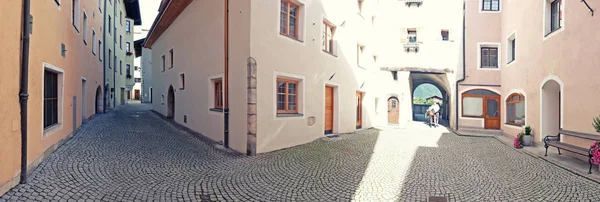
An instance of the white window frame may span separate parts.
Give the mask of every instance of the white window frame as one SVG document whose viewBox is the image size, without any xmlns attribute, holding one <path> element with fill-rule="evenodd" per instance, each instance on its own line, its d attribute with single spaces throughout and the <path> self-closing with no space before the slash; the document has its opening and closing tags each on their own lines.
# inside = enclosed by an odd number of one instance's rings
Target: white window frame
<svg viewBox="0 0 600 202">
<path fill-rule="evenodd" d="M 503 101 L 503 105 L 504 115 L 502 121 L 502 122 L 506 128 L 507 127 L 517 129 L 524 129 L 524 127 L 526 127 L 528 122 L 527 109 L 527 104 L 528 98 L 525 92 L 521 89 L 514 89 L 510 91 L 509 92 L 509 93 L 505 95 Z M 524 105 L 525 117 L 525 122 L 523 126 L 517 126 L 510 124 L 507 123 L 508 116 L 507 115 L 508 106 L 507 105 L 507 101 L 506 101 L 508 98 L 510 96 L 515 93 L 516 93 L 520 94 L 525 97 Z"/>
<path fill-rule="evenodd" d="M 564 31 L 565 29 L 566 15 L 565 10 L 566 12 L 566 5 L 568 1 L 567 0 L 563 0 L 562 2 L 561 9 L 562 16 L 560 24 L 560 28 L 554 31 L 551 30 L 551 5 L 554 0 L 542 0 L 543 2 L 542 6 L 543 5 L 542 9 L 543 11 L 542 20 L 543 24 L 542 29 L 542 37 L 543 41 L 544 41 Z"/>
<path fill-rule="evenodd" d="M 81 14 L 81 0 L 72 0 L 72 9 L 71 13 L 72 17 L 71 21 L 73 26 L 78 33 L 80 32 Z M 77 1 L 77 5 L 74 4 L 75 1 Z M 75 13 L 76 12 L 78 13 Z"/>
<path fill-rule="evenodd" d="M 502 11 L 502 0 L 499 0 L 499 10 L 497 11 L 493 11 L 483 10 L 483 1 L 485 0 L 478 0 L 479 4 L 478 7 L 479 13 L 501 13 Z"/>
<path fill-rule="evenodd" d="M 87 13 L 84 8 L 83 10 L 82 23 L 82 29 L 83 41 L 86 46 L 87 46 L 87 38 L 88 30 L 87 32 L 88 26 L 88 18 Z"/>
<path fill-rule="evenodd" d="M 478 42 L 477 45 L 477 69 L 480 70 L 499 71 L 502 67 L 502 63 L 500 62 L 502 57 L 502 50 L 501 43 L 495 42 Z M 486 48 L 484 47 L 497 48 L 498 50 L 498 54 L 497 58 L 498 68 L 481 68 L 481 48 Z"/>
<path fill-rule="evenodd" d="M 518 55 L 517 50 L 518 47 L 517 42 L 519 41 L 515 41 L 515 47 L 516 45 L 514 56 L 512 56 L 512 40 L 516 40 L 517 34 L 517 33 L 518 32 L 514 31 L 506 37 L 506 54 L 505 61 L 506 67 L 510 66 L 515 63 L 516 63 L 517 57 L 516 59 L 516 55 Z"/>
<path fill-rule="evenodd" d="M 208 83 L 208 92 L 207 90 L 209 96 L 207 96 L 209 100 L 208 101 L 208 108 L 210 112 L 210 113 L 215 114 L 223 115 L 223 113 L 218 110 L 215 109 L 215 86 L 214 82 L 217 80 L 223 80 L 223 74 L 219 74 L 217 75 L 209 76 Z M 222 90 L 222 96 L 221 100 L 224 100 L 224 93 Z"/>
<path fill-rule="evenodd" d="M 57 95 L 58 101 L 57 114 L 58 112 L 57 124 L 53 126 L 47 128 L 41 127 L 42 138 L 45 138 L 53 134 L 58 131 L 60 131 L 63 127 L 64 119 L 63 121 L 64 103 L 64 92 L 65 74 L 64 69 L 53 65 L 49 63 L 43 62 L 43 67 L 42 65 L 41 72 L 44 76 L 44 71 L 48 70 L 58 74 L 57 82 L 58 80 L 58 91 Z M 44 110 L 40 110 L 40 118 L 42 124 L 44 121 Z M 44 89 L 44 78 L 42 75 L 42 82 L 40 83 L 41 89 Z M 43 104 L 44 98 L 42 95 L 41 100 L 41 109 L 44 109 Z"/>
<path fill-rule="evenodd" d="M 100 39 L 98 39 L 98 56 L 100 61 L 103 61 L 104 58 L 103 55 L 104 50 L 103 45 L 103 41 Z"/>
<path fill-rule="evenodd" d="M 185 77 L 186 73 L 184 72 L 180 72 L 178 78 L 178 90 L 183 90 L 187 89 L 185 87 L 185 79 L 186 81 Z"/>
<path fill-rule="evenodd" d="M 338 28 L 337 25 L 336 25 L 327 19 L 328 18 L 323 17 L 321 31 L 322 36 L 325 33 L 325 31 L 327 28 L 325 25 L 325 23 L 329 24 L 332 28 L 333 27 L 332 35 L 333 41 L 333 46 L 329 47 L 332 49 L 331 52 L 332 53 L 325 51 L 327 50 L 323 50 L 323 52 L 330 55 L 337 56 L 338 54 L 338 41 L 336 35 L 338 30 L 336 29 Z M 324 41 L 325 36 L 320 37 L 322 38 L 321 41 L 322 43 L 326 43 Z"/>
<path fill-rule="evenodd" d="M 100 45 L 98 43 L 97 45 L 96 38 L 96 33 L 94 28 L 92 28 L 92 54 L 95 55 L 96 55 L 96 47 Z"/>
</svg>

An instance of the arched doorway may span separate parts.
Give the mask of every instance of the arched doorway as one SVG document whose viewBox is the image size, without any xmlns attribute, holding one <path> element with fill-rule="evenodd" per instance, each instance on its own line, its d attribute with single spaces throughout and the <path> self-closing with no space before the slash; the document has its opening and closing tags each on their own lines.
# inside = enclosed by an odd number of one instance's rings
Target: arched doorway
<svg viewBox="0 0 600 202">
<path fill-rule="evenodd" d="M 542 128 L 540 138 L 540 142 L 546 135 L 556 135 L 561 127 L 561 101 L 562 103 L 561 94 L 561 84 L 556 80 L 550 79 L 543 83 L 541 90 L 541 122 Z"/>
<path fill-rule="evenodd" d="M 500 117 L 501 113 L 500 104 L 500 95 L 492 91 L 487 90 L 483 89 L 474 89 L 465 92 L 461 94 L 462 104 L 462 117 L 479 118 L 484 118 L 484 129 L 500 129 Z"/>
<path fill-rule="evenodd" d="M 167 96 L 168 101 L 167 105 L 168 107 L 167 118 L 172 118 L 174 117 L 175 109 L 175 101 L 174 90 L 172 86 L 170 86 L 168 92 L 168 98 Z"/>
<path fill-rule="evenodd" d="M 447 96 L 445 91 L 436 84 L 429 82 L 422 82 L 417 85 L 414 89 L 412 93 L 413 113 L 413 120 L 418 121 L 428 121 L 425 115 L 430 106 L 438 102 L 440 106 L 439 114 L 440 112 L 440 119 L 447 119 L 448 116 L 447 111 L 448 104 L 447 103 Z"/>
<path fill-rule="evenodd" d="M 398 98 L 394 97 L 390 97 L 388 100 L 388 123 L 391 124 L 398 124 L 399 118 L 399 102 Z"/>
<path fill-rule="evenodd" d="M 96 91 L 95 98 L 95 113 L 98 114 L 102 113 L 102 91 L 101 86 L 98 86 Z"/>
</svg>

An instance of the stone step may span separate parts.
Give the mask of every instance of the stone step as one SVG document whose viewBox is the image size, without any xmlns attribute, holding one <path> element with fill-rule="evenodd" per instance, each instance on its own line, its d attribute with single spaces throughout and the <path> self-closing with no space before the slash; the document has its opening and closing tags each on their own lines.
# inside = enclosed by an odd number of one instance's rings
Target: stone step
<svg viewBox="0 0 600 202">
<path fill-rule="evenodd" d="M 460 127 L 458 131 L 461 135 L 478 136 L 484 136 L 488 137 L 497 136 L 501 136 L 503 135 L 503 131 L 502 130 L 488 129 L 479 128 L 467 127 Z"/>
</svg>

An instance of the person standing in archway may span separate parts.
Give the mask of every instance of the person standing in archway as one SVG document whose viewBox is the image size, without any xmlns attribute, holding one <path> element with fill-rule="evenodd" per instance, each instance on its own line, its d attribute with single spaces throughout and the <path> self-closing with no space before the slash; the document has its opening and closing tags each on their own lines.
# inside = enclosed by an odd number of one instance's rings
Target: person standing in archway
<svg viewBox="0 0 600 202">
<path fill-rule="evenodd" d="M 439 122 L 440 107 L 439 102 L 440 101 L 436 101 L 435 103 L 430 106 L 428 110 L 427 110 L 430 115 L 430 127 L 432 124 L 437 127 Z"/>
</svg>

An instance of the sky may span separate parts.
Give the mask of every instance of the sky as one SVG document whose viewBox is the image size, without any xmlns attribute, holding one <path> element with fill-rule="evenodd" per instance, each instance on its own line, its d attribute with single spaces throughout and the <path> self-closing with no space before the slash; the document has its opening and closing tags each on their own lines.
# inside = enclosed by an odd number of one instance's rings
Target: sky
<svg viewBox="0 0 600 202">
<path fill-rule="evenodd" d="M 137 34 L 136 32 L 135 40 L 146 37 L 146 32 L 142 32 L 142 30 L 149 30 L 152 25 L 153 22 L 158 13 L 158 10 L 161 0 L 139 0 L 140 4 L 140 8 L 142 21 L 142 25 L 141 26 L 137 26 L 135 27 L 135 31 L 139 33 L 144 33 L 142 34 Z"/>
</svg>

